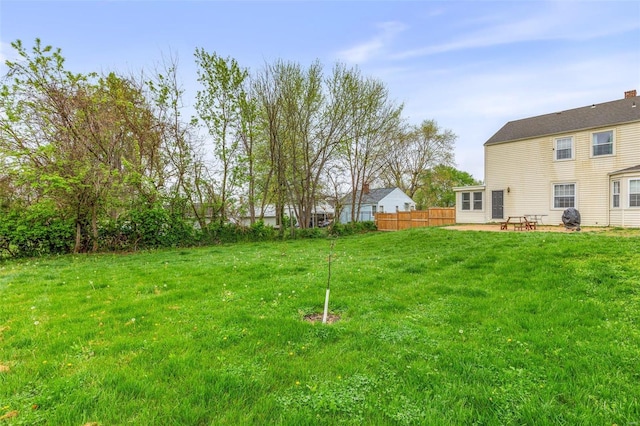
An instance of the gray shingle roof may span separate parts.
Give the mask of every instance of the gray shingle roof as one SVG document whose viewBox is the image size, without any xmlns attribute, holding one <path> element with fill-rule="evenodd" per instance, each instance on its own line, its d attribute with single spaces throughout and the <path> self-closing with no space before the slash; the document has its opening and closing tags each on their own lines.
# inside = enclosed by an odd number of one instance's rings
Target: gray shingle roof
<svg viewBox="0 0 640 426">
<path fill-rule="evenodd" d="M 623 99 L 544 115 L 508 122 L 484 144 L 487 145 L 563 133 L 624 123 L 640 121 L 640 96 Z"/>
<path fill-rule="evenodd" d="M 365 205 L 368 204 L 375 204 L 384 198 L 396 188 L 394 187 L 392 188 L 385 188 L 371 189 L 368 194 L 363 194 L 361 204 Z M 348 193 L 342 200 L 344 202 L 351 202 L 352 193 Z M 358 200 L 360 196 L 360 190 L 356 190 L 356 200 Z"/>
</svg>

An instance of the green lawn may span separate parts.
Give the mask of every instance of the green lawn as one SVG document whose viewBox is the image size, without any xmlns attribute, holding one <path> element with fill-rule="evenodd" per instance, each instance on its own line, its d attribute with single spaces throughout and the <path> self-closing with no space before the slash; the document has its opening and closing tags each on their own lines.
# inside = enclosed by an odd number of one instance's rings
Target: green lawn
<svg viewBox="0 0 640 426">
<path fill-rule="evenodd" d="M 628 425 L 640 423 L 640 233 L 624 234 L 514 232 L 494 233 L 421 228 L 415 230 L 341 238 L 336 241 L 332 264 L 330 310 L 342 318 L 332 325 L 303 321 L 306 314 L 323 311 L 330 241 L 324 239 L 271 243 L 242 244 L 194 249 L 115 255 L 67 256 L 0 263 L 0 425 L 120 425 L 212 425 L 271 424 L 298 425 L 507 424 Z"/>
</svg>

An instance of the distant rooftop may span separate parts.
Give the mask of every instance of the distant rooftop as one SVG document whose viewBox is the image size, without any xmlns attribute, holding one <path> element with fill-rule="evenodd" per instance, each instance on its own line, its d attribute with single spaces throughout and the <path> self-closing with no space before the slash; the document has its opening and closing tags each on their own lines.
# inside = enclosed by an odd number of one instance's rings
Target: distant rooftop
<svg viewBox="0 0 640 426">
<path fill-rule="evenodd" d="M 574 109 L 508 122 L 484 144 L 487 145 L 564 133 L 632 122 L 640 121 L 640 97 L 636 95 L 636 90 L 625 92 L 625 99 L 596 104 Z"/>
<path fill-rule="evenodd" d="M 397 189 L 394 187 L 392 188 L 382 188 L 367 190 L 362 195 L 362 199 L 361 204 L 376 204 L 384 198 L 394 190 Z M 351 200 L 352 192 L 349 192 L 344 198 L 343 196 L 343 201 Z M 360 196 L 361 190 L 357 190 L 355 196 L 357 201 Z"/>
</svg>

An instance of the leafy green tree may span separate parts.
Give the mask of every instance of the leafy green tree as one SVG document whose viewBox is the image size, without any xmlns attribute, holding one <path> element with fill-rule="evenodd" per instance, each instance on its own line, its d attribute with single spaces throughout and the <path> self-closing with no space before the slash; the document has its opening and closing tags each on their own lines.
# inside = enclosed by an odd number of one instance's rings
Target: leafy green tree
<svg viewBox="0 0 640 426">
<path fill-rule="evenodd" d="M 136 84 L 113 74 L 101 77 L 96 74 L 75 74 L 65 69 L 61 50 L 44 45 L 37 39 L 30 53 L 19 40 L 11 44 L 21 59 L 16 61 L 5 61 L 9 72 L 4 76 L 0 100 L 0 156 L 7 166 L 7 173 L 20 188 L 21 198 L 31 204 L 43 199 L 53 199 L 61 217 L 71 218 L 76 225 L 74 251 L 96 250 L 98 246 L 98 220 L 100 216 L 112 213 L 129 201 L 133 204 L 140 199 L 153 203 L 156 196 L 154 181 L 161 168 L 158 152 L 160 141 L 154 116 L 149 109 L 145 98 Z"/>
<path fill-rule="evenodd" d="M 474 179 L 472 175 L 464 171 L 460 171 L 453 167 L 448 165 L 438 165 L 426 171 L 421 175 L 421 185 L 414 195 L 418 208 L 421 209 L 432 207 L 455 207 L 455 194 L 453 190 L 454 187 L 463 186 L 478 185 L 482 182 Z"/>
<path fill-rule="evenodd" d="M 195 54 L 198 67 L 198 80 L 204 88 L 198 91 L 196 101 L 196 108 L 200 119 L 204 124 L 213 140 L 215 154 L 219 164 L 219 178 L 218 193 L 219 199 L 216 207 L 219 223 L 226 223 L 230 206 L 230 198 L 239 184 L 239 179 L 245 175 L 241 173 L 241 156 L 240 145 L 242 130 L 243 107 L 246 100 L 246 84 L 248 76 L 248 71 L 240 67 L 234 58 L 223 58 L 214 53 L 209 53 L 202 49 L 197 49 Z"/>
</svg>

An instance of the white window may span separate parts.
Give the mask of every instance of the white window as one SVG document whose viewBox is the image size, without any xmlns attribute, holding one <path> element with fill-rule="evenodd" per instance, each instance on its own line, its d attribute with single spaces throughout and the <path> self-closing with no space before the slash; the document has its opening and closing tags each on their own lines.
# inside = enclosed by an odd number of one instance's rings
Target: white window
<svg viewBox="0 0 640 426">
<path fill-rule="evenodd" d="M 483 193 L 481 192 L 474 192 L 473 195 L 473 210 L 482 210 L 482 197 Z"/>
<path fill-rule="evenodd" d="M 554 208 L 561 208 L 576 207 L 575 183 L 571 183 L 569 184 L 555 184 L 553 188 L 553 192 L 554 196 L 553 202 Z"/>
<path fill-rule="evenodd" d="M 461 195 L 462 206 L 461 209 L 464 210 L 471 210 L 473 207 L 473 210 L 483 210 L 483 192 L 462 192 Z M 472 193 L 473 195 L 473 203 L 472 200 Z"/>
<path fill-rule="evenodd" d="M 404 211 L 409 211 L 410 209 L 410 204 L 408 203 L 404 203 Z"/>
<path fill-rule="evenodd" d="M 574 158 L 573 151 L 573 137 L 564 137 L 555 139 L 555 160 L 569 160 Z"/>
<path fill-rule="evenodd" d="M 608 131 L 598 132 L 592 134 L 592 156 L 613 155 L 613 146 L 614 142 L 613 129 Z"/>
<path fill-rule="evenodd" d="M 470 199 L 471 193 L 467 192 L 462 192 L 464 193 L 461 193 L 462 206 L 461 209 L 464 210 L 470 210 L 471 208 L 471 204 Z"/>
<path fill-rule="evenodd" d="M 620 181 L 613 181 L 612 184 L 612 207 L 615 208 L 619 208 L 620 206 Z"/>
<path fill-rule="evenodd" d="M 629 181 L 629 207 L 640 207 L 640 179 L 633 179 Z"/>
</svg>

